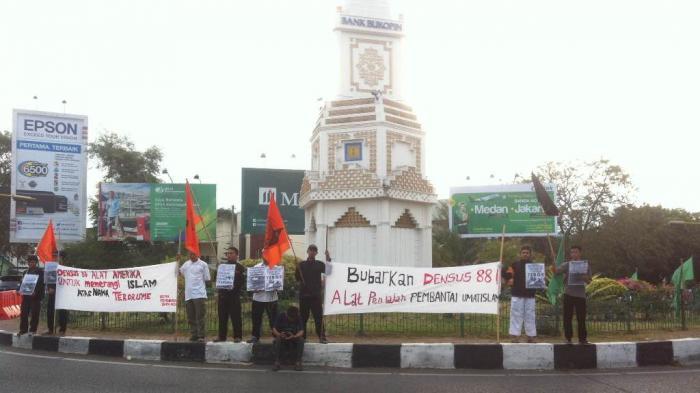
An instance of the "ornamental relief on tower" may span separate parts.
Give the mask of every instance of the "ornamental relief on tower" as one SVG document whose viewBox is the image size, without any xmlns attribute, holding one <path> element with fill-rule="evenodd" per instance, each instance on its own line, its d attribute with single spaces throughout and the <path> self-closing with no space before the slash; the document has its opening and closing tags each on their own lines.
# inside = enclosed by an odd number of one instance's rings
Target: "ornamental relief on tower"
<svg viewBox="0 0 700 393">
<path fill-rule="evenodd" d="M 386 94 L 392 94 L 392 51 L 391 42 L 374 40 L 356 39 L 356 38 L 351 39 L 350 51 L 351 66 L 350 69 L 351 87 L 352 91 L 369 92 L 379 90 Z"/>
</svg>

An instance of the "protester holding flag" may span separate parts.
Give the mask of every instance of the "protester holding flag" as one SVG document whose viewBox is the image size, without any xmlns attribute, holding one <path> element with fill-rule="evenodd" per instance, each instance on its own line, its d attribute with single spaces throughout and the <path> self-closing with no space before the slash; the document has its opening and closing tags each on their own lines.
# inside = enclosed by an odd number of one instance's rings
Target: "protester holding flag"
<svg viewBox="0 0 700 393">
<path fill-rule="evenodd" d="M 246 342 L 254 344 L 258 342 L 260 338 L 263 313 L 267 313 L 268 319 L 271 330 L 277 317 L 277 310 L 278 294 L 276 290 L 269 291 L 257 291 L 252 294 L 252 337 Z M 265 266 L 269 267 L 268 261 L 264 258 L 263 261 L 255 265 L 255 267 Z"/>
<path fill-rule="evenodd" d="M 513 279 L 512 290 L 509 333 L 512 338 L 512 342 L 518 342 L 524 325 L 525 332 L 528 343 L 534 343 L 536 335 L 535 290 L 526 288 L 526 265 L 532 263 L 531 257 L 532 251 L 530 246 L 525 245 L 521 247 L 520 254 L 520 261 L 513 262 L 509 268 L 503 267 L 502 276 L 505 281 Z"/>
<path fill-rule="evenodd" d="M 41 309 L 41 303 L 44 292 L 44 274 L 43 270 L 37 266 L 39 258 L 35 255 L 29 255 L 27 258 L 28 269 L 24 275 L 31 274 L 38 275 L 38 279 L 32 295 L 23 294 L 22 298 L 20 320 L 20 325 L 18 335 L 22 335 L 27 333 L 36 334 L 39 322 L 39 318 Z M 29 317 L 31 313 L 31 322 L 29 322 Z"/>
<path fill-rule="evenodd" d="M 221 288 L 217 290 L 218 298 L 218 303 L 217 301 L 219 322 L 218 337 L 215 342 L 226 341 L 228 326 L 228 320 L 231 319 L 234 342 L 241 342 L 243 334 L 242 330 L 241 309 L 240 293 L 245 281 L 245 267 L 238 262 L 239 253 L 236 247 L 230 246 L 225 253 L 227 259 L 226 264 L 231 264 L 235 265 L 234 280 L 232 289 L 223 289 Z"/>
<path fill-rule="evenodd" d="M 582 262 L 582 248 L 576 245 L 572 245 L 569 250 L 570 256 L 570 260 L 559 265 L 555 268 L 555 273 L 560 274 L 565 274 L 565 288 L 563 298 L 563 322 L 565 338 L 567 344 L 571 344 L 573 335 L 572 321 L 574 312 L 576 313 L 577 322 L 578 338 L 580 344 L 588 344 L 587 338 L 586 319 L 587 308 L 586 299 L 586 286 L 591 280 L 591 271 L 590 264 L 586 263 L 588 271 L 582 277 L 582 281 L 576 281 L 570 280 L 569 269 L 572 262 Z"/>
<path fill-rule="evenodd" d="M 310 312 L 313 314 L 316 332 L 319 338 L 319 342 L 323 344 L 328 343 L 323 326 L 323 280 L 322 275 L 326 273 L 326 263 L 316 260 L 318 249 L 316 245 L 312 244 L 307 247 L 307 259 L 298 264 L 295 274 L 296 279 L 300 282 L 299 302 L 302 322 L 304 329 L 304 337 L 306 340 L 306 328 Z M 327 263 L 331 261 L 330 253 L 326 249 L 325 254 Z"/>
</svg>

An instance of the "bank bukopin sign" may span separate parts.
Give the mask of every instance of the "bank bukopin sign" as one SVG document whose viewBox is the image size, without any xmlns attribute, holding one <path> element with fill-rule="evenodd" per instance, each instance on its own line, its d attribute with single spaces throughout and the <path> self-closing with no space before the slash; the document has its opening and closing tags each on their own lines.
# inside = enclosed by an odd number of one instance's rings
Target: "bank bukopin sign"
<svg viewBox="0 0 700 393">
<path fill-rule="evenodd" d="M 531 183 L 510 185 L 465 187 L 451 188 L 449 204 L 449 222 L 451 230 L 466 238 L 491 237 L 500 236 L 505 224 L 505 235 L 513 237 L 522 236 L 544 236 L 558 233 L 556 217 L 546 216 L 539 203 Z M 552 184 L 544 184 L 545 189 L 556 204 L 556 187 Z"/>
<path fill-rule="evenodd" d="M 299 195 L 304 174 L 303 170 L 270 169 L 252 168 L 242 168 L 242 233 L 249 234 L 264 234 L 268 209 L 271 198 L 274 196 L 285 222 L 289 234 L 304 234 L 304 212 L 299 205 Z"/>
</svg>

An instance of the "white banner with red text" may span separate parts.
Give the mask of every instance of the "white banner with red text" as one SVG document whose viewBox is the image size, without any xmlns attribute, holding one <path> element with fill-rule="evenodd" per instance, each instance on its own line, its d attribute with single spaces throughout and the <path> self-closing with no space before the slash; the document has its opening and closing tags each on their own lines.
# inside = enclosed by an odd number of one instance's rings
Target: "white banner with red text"
<svg viewBox="0 0 700 393">
<path fill-rule="evenodd" d="M 488 263 L 476 265 L 441 268 L 422 268 L 375 266 L 337 263 L 333 262 L 332 274 L 326 276 L 324 307 L 324 315 L 388 312 L 433 313 L 466 313 L 497 314 L 501 280 L 500 262 Z"/>
<path fill-rule="evenodd" d="M 57 270 L 56 291 L 56 309 L 102 312 L 175 312 L 177 304 L 177 262 L 132 268 L 116 269 L 92 270 L 59 266 Z"/>
</svg>

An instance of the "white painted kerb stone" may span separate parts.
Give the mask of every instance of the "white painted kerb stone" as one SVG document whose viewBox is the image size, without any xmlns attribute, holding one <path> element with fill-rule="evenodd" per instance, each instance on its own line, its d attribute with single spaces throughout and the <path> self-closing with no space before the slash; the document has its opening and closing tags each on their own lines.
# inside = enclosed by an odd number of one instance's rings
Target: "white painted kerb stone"
<svg viewBox="0 0 700 393">
<path fill-rule="evenodd" d="M 33 335 L 28 334 L 24 334 L 20 336 L 13 334 L 12 337 L 12 346 L 17 348 L 26 349 L 32 349 Z"/>
<path fill-rule="evenodd" d="M 318 366 L 345 368 L 352 368 L 352 353 L 353 343 L 331 343 L 327 344 L 309 343 L 304 345 L 303 361 L 305 365 Z"/>
<path fill-rule="evenodd" d="M 124 358 L 131 360 L 148 360 L 157 361 L 161 360 L 161 345 L 164 340 L 124 340 Z"/>
<path fill-rule="evenodd" d="M 86 355 L 89 351 L 89 344 L 92 337 L 60 337 L 59 342 L 58 351 L 62 353 L 77 354 L 81 354 Z"/>
<path fill-rule="evenodd" d="M 401 349 L 401 368 L 425 368 L 450 369 L 454 368 L 454 344 L 426 344 L 418 343 L 416 344 L 402 344 Z"/>
<path fill-rule="evenodd" d="M 529 344 L 503 343 L 503 365 L 504 369 L 554 369 L 554 364 L 553 345 L 544 343 Z"/>
<path fill-rule="evenodd" d="M 674 360 L 684 365 L 693 364 L 700 364 L 700 339 L 692 338 L 688 338 L 686 339 L 679 339 L 671 340 L 673 347 L 673 352 Z"/>
<path fill-rule="evenodd" d="M 206 362 L 213 363 L 225 362 L 228 363 L 247 363 L 251 361 L 252 357 L 252 344 L 244 343 L 220 342 L 221 343 L 207 342 L 205 350 L 205 356 Z"/>
<path fill-rule="evenodd" d="M 636 343 L 628 342 L 609 342 L 605 343 L 596 343 L 597 364 L 597 368 L 620 368 L 637 367 L 637 362 L 636 357 L 637 351 L 637 347 Z"/>
</svg>

